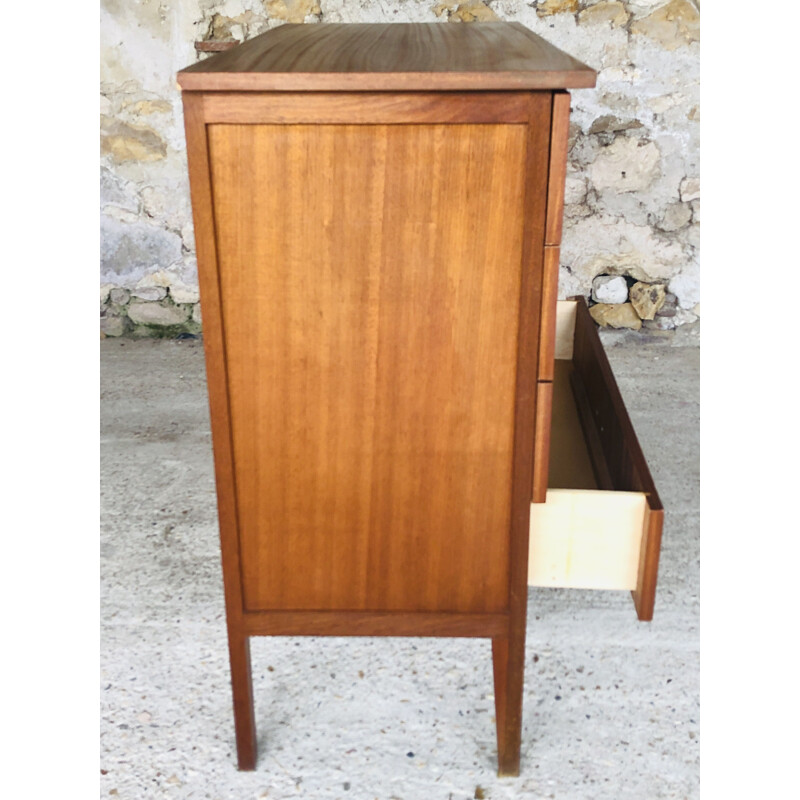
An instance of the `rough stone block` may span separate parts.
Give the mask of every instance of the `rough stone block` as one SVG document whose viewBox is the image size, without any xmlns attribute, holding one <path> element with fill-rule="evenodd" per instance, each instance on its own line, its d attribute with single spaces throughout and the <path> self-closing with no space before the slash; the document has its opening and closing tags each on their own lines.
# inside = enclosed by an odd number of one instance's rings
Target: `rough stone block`
<svg viewBox="0 0 800 800">
<path fill-rule="evenodd" d="M 565 229 L 561 251 L 561 260 L 588 288 L 597 274 L 628 275 L 636 280 L 651 283 L 667 280 L 680 272 L 687 262 L 687 254 L 679 242 L 666 241 L 660 236 L 656 236 L 648 225 L 637 225 L 615 217 L 595 214 L 583 219 L 576 219 Z"/>
<path fill-rule="evenodd" d="M 131 292 L 132 297 L 147 301 L 158 301 L 163 299 L 167 296 L 167 291 L 165 288 L 157 286 L 146 286 L 134 288 Z"/>
<path fill-rule="evenodd" d="M 690 0 L 670 0 L 672 1 L 654 11 L 646 17 L 636 20 L 630 26 L 631 33 L 643 35 L 658 42 L 663 48 L 670 51 L 699 40 L 700 30 L 699 11 Z"/>
<path fill-rule="evenodd" d="M 128 316 L 136 324 L 152 326 L 166 326 L 181 325 L 189 319 L 190 313 L 190 308 L 183 306 L 177 306 L 169 304 L 145 302 L 131 302 L 128 311 Z"/>
<path fill-rule="evenodd" d="M 691 207 L 688 203 L 682 202 L 669 204 L 665 209 L 659 225 L 662 230 L 670 232 L 678 230 L 686 226 L 691 221 L 692 213 Z"/>
<path fill-rule="evenodd" d="M 662 284 L 646 284 L 641 282 L 637 282 L 630 288 L 630 297 L 631 303 L 639 316 L 643 320 L 652 320 L 664 304 L 665 300 L 665 286 Z"/>
<path fill-rule="evenodd" d="M 176 275 L 166 270 L 157 270 L 146 275 L 136 284 L 136 288 L 157 287 L 168 289 L 177 279 Z"/>
<path fill-rule="evenodd" d="M 594 278 L 592 285 L 592 298 L 596 303 L 613 304 L 618 304 L 625 303 L 628 298 L 628 289 L 626 280 L 620 276 L 613 276 L 604 275 Z"/>
<path fill-rule="evenodd" d="M 169 292 L 171 297 L 176 304 L 195 304 L 199 302 L 199 289 L 195 286 L 190 286 L 176 282 L 170 286 Z"/>
<path fill-rule="evenodd" d="M 482 0 L 467 0 L 463 2 L 459 0 L 444 0 L 433 7 L 433 11 L 436 16 L 441 16 L 446 13 L 449 22 L 499 21 L 499 16 Z"/>
<path fill-rule="evenodd" d="M 603 148 L 590 168 L 590 177 L 597 190 L 612 189 L 618 192 L 633 192 L 647 189 L 659 172 L 660 153 L 654 142 L 641 142 L 637 139 L 620 136 L 610 146 Z"/>
<path fill-rule="evenodd" d="M 101 317 L 100 322 L 100 329 L 102 334 L 111 337 L 118 337 L 123 335 L 126 330 L 126 317 L 116 316 L 110 317 Z"/>
<path fill-rule="evenodd" d="M 167 151 L 167 145 L 163 138 L 151 127 L 133 125 L 118 119 L 105 116 L 102 120 L 101 153 L 112 156 L 117 162 L 132 161 L 148 162 L 165 159 Z"/>
<path fill-rule="evenodd" d="M 315 0 L 265 0 L 264 5 L 269 17 L 279 19 L 291 23 L 302 23 L 309 16 L 315 16 L 320 14 L 320 4 Z"/>
<path fill-rule="evenodd" d="M 599 304 L 595 305 L 590 308 L 590 313 L 594 320 L 602 327 L 627 328 L 635 330 L 639 330 L 642 326 L 642 321 L 630 303 L 622 304 Z"/>
<path fill-rule="evenodd" d="M 700 300 L 700 279 L 699 264 L 693 262 L 686 267 L 682 272 L 671 279 L 668 285 L 669 291 L 674 294 L 677 298 L 678 305 L 682 308 L 687 310 L 693 308 Z"/>
<path fill-rule="evenodd" d="M 594 120 L 591 125 L 588 132 L 591 135 L 603 133 L 616 133 L 628 130 L 642 128 L 643 124 L 639 120 L 631 119 L 623 119 L 615 115 L 606 114 L 599 117 Z"/>
<path fill-rule="evenodd" d="M 541 17 L 562 13 L 566 13 L 573 14 L 577 12 L 580 4 L 579 0 L 540 0 L 536 5 L 536 14 Z"/>
<path fill-rule="evenodd" d="M 116 305 L 124 305 L 129 302 L 131 295 L 128 289 L 121 287 L 115 287 L 110 290 L 109 295 L 110 302 Z"/>
<path fill-rule="evenodd" d="M 630 18 L 623 3 L 616 0 L 601 0 L 601 2 L 595 4 L 587 7 L 578 13 L 578 21 L 580 25 L 591 24 L 600 24 L 609 23 L 614 27 L 624 26 Z"/>
<path fill-rule="evenodd" d="M 689 202 L 695 200 L 699 200 L 700 196 L 700 182 L 698 178 L 686 178 L 681 181 L 680 188 L 680 197 L 683 202 Z"/>
</svg>

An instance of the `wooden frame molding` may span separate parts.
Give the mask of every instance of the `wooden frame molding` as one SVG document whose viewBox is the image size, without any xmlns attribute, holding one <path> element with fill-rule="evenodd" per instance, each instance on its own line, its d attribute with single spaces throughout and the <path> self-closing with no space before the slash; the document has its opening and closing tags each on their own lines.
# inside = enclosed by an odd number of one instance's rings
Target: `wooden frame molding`
<svg viewBox="0 0 800 800">
<path fill-rule="evenodd" d="M 206 123 L 273 124 L 313 124 L 317 125 L 340 124 L 407 124 L 414 119 L 414 124 L 435 123 L 527 123 L 529 111 L 528 95 L 516 92 L 456 92 L 445 94 L 429 92 L 390 93 L 370 92 L 216 92 L 200 94 Z"/>
<path fill-rule="evenodd" d="M 478 614 L 411 612 L 285 611 L 245 612 L 243 624 L 248 635 L 315 636 L 381 636 L 488 637 L 505 634 L 508 628 L 508 614 Z"/>
</svg>

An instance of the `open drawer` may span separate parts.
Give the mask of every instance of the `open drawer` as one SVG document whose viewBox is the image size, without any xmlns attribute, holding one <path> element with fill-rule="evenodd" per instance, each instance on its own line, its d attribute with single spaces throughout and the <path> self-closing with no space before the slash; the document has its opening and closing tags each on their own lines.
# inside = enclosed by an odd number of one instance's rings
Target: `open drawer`
<svg viewBox="0 0 800 800">
<path fill-rule="evenodd" d="M 553 382 L 539 382 L 533 496 L 531 515 L 528 583 L 533 586 L 631 590 L 639 620 L 652 620 L 664 513 L 651 476 L 584 298 L 558 302 Z"/>
</svg>

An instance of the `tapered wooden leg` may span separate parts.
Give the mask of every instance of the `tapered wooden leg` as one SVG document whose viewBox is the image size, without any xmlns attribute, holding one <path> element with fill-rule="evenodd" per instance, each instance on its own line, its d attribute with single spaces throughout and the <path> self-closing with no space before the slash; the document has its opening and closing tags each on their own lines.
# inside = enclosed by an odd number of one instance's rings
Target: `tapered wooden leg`
<svg viewBox="0 0 800 800">
<path fill-rule="evenodd" d="M 492 638 L 493 673 L 494 677 L 494 694 L 495 698 L 498 759 L 505 749 L 505 719 L 508 653 L 508 638 Z"/>
<path fill-rule="evenodd" d="M 257 755 L 256 733 L 251 673 L 249 640 L 248 636 L 229 630 L 229 646 L 235 728 L 238 760 L 238 769 L 243 770 L 255 770 Z"/>
<path fill-rule="evenodd" d="M 520 642 L 508 637 L 495 637 L 492 641 L 498 756 L 498 776 L 519 776 L 520 760 L 523 681 L 524 679 L 524 639 Z"/>
</svg>

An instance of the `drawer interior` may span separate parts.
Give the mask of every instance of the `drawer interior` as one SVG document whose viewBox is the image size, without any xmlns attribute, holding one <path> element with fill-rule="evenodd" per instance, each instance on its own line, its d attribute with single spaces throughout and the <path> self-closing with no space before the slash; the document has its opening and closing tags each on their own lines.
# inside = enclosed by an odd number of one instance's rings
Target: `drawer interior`
<svg viewBox="0 0 800 800">
<path fill-rule="evenodd" d="M 641 620 L 652 618 L 663 511 L 636 436 L 585 302 L 581 299 L 558 303 L 555 363 L 552 386 L 552 415 L 549 432 L 549 457 L 533 469 L 548 470 L 546 500 L 532 503 L 528 585 L 548 587 L 631 590 Z"/>
</svg>

